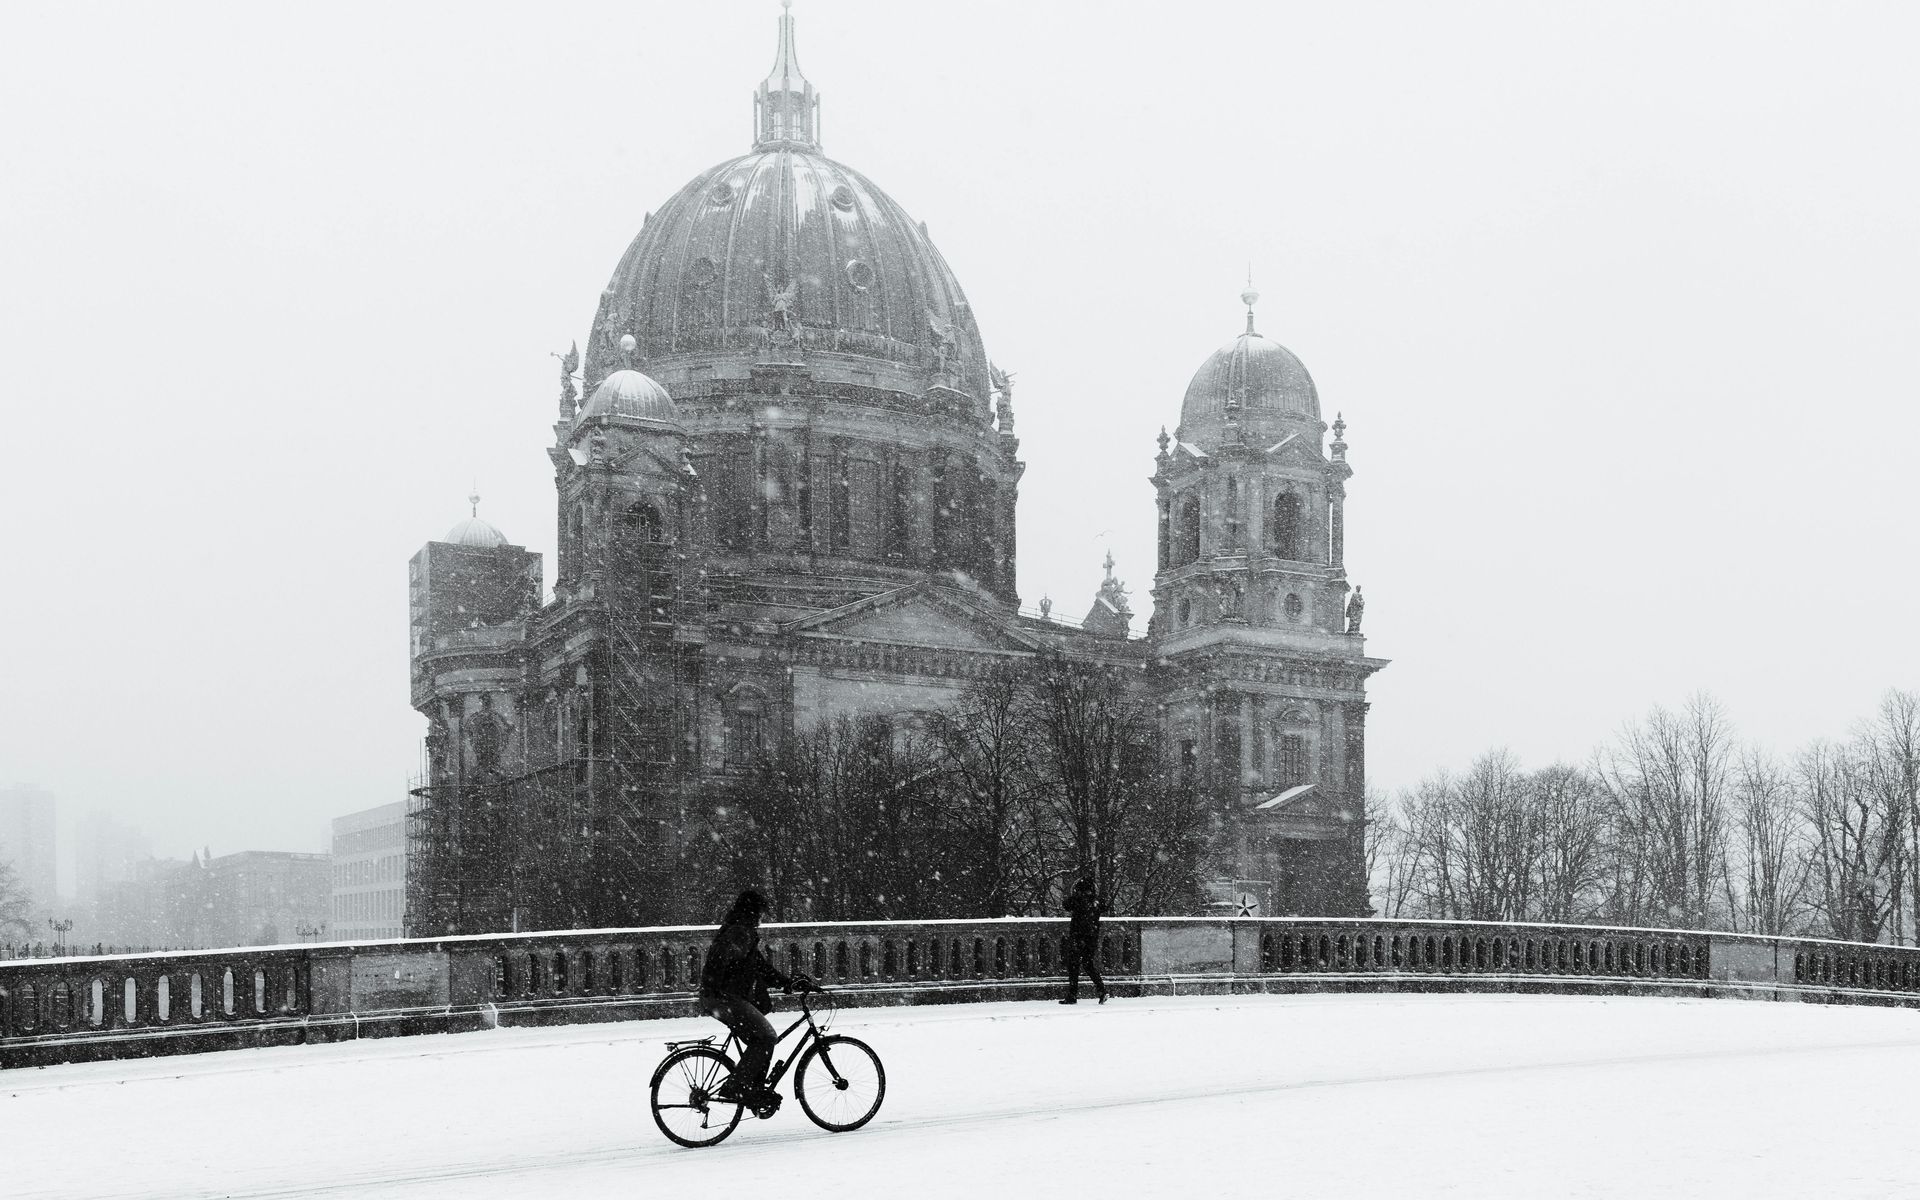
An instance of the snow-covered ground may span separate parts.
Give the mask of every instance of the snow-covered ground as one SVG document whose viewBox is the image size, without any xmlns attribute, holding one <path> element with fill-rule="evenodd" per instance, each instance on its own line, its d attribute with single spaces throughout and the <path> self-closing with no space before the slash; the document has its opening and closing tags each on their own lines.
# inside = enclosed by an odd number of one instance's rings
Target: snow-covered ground
<svg viewBox="0 0 1920 1200">
<path fill-rule="evenodd" d="M 887 1103 L 866 1130 L 834 1136 L 813 1127 L 790 1100 L 773 1122 L 745 1121 L 729 1142 L 705 1151 L 675 1148 L 652 1127 L 644 1091 L 667 1039 L 708 1033 L 710 1022 L 677 1020 L 411 1038 L 0 1073 L 0 1194 L 9 1197 L 396 1197 L 470 1200 L 764 1194 L 784 1197 L 1275 1196 L 1348 1197 L 1920 1197 L 1920 1012 L 1720 1001 L 1480 996 L 1313 996 L 1127 1000 L 1069 1008 L 1043 1003 L 845 1011 L 836 1024 L 876 1047 L 890 1073 Z"/>
</svg>

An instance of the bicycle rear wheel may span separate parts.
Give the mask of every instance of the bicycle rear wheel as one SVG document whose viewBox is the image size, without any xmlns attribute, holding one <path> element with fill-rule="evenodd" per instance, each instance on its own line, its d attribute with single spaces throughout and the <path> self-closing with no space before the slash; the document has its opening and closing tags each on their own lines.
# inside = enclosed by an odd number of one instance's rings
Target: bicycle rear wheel
<svg viewBox="0 0 1920 1200">
<path fill-rule="evenodd" d="M 859 1129 L 877 1113 L 886 1093 L 885 1071 L 875 1052 L 860 1040 L 840 1035 L 819 1037 L 803 1057 L 795 1074 L 794 1093 L 808 1117 L 821 1127 L 834 1133 Z"/>
<path fill-rule="evenodd" d="M 712 1046 L 695 1046 L 673 1052 L 655 1069 L 650 1088 L 652 1114 L 658 1128 L 671 1140 L 685 1147 L 711 1146 L 726 1138 L 740 1122 L 743 1109 L 737 1102 L 719 1100 L 715 1092 L 731 1074 L 735 1065 L 729 1057 Z"/>
</svg>

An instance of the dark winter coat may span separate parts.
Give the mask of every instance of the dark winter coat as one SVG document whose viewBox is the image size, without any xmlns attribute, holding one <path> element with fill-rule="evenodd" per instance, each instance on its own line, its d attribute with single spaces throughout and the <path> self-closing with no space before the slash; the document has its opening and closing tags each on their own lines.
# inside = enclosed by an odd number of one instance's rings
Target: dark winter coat
<svg viewBox="0 0 1920 1200">
<path fill-rule="evenodd" d="M 747 1001 L 763 1011 L 770 1007 L 769 985 L 791 988 L 791 978 L 773 966 L 760 951 L 757 927 L 746 922 L 735 921 L 722 924 L 715 935 L 702 968 L 700 995 L 704 998 L 722 997 Z"/>
<path fill-rule="evenodd" d="M 1107 911 L 1105 906 L 1095 893 L 1075 891 L 1068 896 L 1064 905 L 1070 916 L 1069 934 L 1076 939 L 1097 939 L 1100 917 Z"/>
</svg>

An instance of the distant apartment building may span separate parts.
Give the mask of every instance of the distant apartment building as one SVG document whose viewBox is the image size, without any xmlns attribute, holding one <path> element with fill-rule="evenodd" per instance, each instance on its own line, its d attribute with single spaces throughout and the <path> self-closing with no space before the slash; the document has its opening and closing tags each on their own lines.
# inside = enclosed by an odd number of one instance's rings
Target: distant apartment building
<svg viewBox="0 0 1920 1200">
<path fill-rule="evenodd" d="M 133 864 L 124 879 L 99 883 L 90 901 L 92 924 L 82 932 L 81 943 L 94 942 L 107 948 L 136 950 L 188 948 L 199 944 L 189 940 L 201 894 L 203 870 L 197 855 L 194 861 L 149 858 Z"/>
<path fill-rule="evenodd" d="M 333 940 L 368 940 L 404 937 L 407 864 L 406 805 L 398 802 L 339 817 L 332 822 L 332 888 L 329 938 Z"/>
<path fill-rule="evenodd" d="M 11 863 L 15 873 L 38 909 L 51 909 L 56 903 L 56 884 L 55 797 L 50 793 L 34 787 L 15 785 L 0 791 L 0 858 Z"/>
<path fill-rule="evenodd" d="M 200 944 L 210 946 L 272 945 L 322 936 L 328 925 L 329 856 L 324 854 L 260 851 L 243 851 L 202 862 L 205 922 L 199 924 Z"/>
<path fill-rule="evenodd" d="M 322 935 L 327 928 L 330 880 L 328 855 L 269 851 L 245 851 L 218 857 L 196 854 L 189 860 L 148 860 L 135 864 L 127 881 L 103 885 L 94 907 L 99 930 L 93 939 L 114 946 L 142 948 L 212 948 L 290 943 Z"/>
<path fill-rule="evenodd" d="M 144 864 L 153 858 L 151 839 L 142 831 L 124 824 L 106 813 L 93 811 L 77 821 L 74 830 L 74 899 L 84 904 L 98 901 L 106 889 L 135 880 Z"/>
</svg>

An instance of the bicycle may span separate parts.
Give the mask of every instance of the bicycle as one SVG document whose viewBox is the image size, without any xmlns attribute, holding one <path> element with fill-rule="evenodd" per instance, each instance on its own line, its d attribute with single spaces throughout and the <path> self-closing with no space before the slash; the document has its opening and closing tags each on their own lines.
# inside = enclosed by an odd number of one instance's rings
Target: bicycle
<svg viewBox="0 0 1920 1200">
<path fill-rule="evenodd" d="M 859 1039 L 827 1032 L 838 1009 L 831 993 L 816 986 L 800 991 L 802 1015 L 777 1037 L 776 1048 L 797 1030 L 805 1028 L 792 1055 L 773 1063 L 761 1094 L 772 1101 L 752 1108 L 746 1100 L 721 1099 L 719 1086 L 731 1076 L 744 1045 L 734 1032 L 716 1045 L 716 1036 L 668 1043 L 668 1053 L 652 1076 L 650 1092 L 654 1121 L 664 1135 L 681 1146 L 696 1148 L 715 1145 L 732 1133 L 747 1110 L 760 1119 L 769 1119 L 779 1110 L 780 1098 L 774 1091 L 790 1064 L 795 1066 L 793 1093 L 810 1120 L 828 1132 L 848 1132 L 864 1126 L 878 1111 L 887 1091 L 885 1071 L 875 1051 Z M 816 1020 L 815 1003 L 823 1010 Z"/>
</svg>

